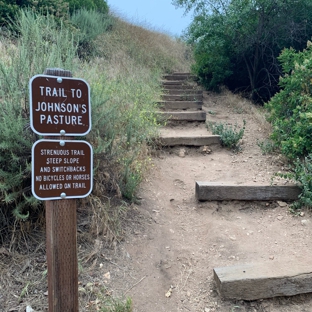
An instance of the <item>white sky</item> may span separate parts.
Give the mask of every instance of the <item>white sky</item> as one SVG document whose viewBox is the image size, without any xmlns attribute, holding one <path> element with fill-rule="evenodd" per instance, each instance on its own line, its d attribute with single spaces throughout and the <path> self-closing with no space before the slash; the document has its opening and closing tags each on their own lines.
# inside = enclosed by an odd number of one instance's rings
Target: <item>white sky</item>
<svg viewBox="0 0 312 312">
<path fill-rule="evenodd" d="M 119 16 L 134 24 L 142 26 L 147 26 L 153 30 L 163 32 L 175 36 L 180 36 L 183 30 L 185 30 L 192 21 L 192 14 L 190 13 L 184 16 L 184 9 L 182 8 L 176 9 L 175 6 L 171 4 L 171 0 L 106 0 L 111 10 Z"/>
</svg>

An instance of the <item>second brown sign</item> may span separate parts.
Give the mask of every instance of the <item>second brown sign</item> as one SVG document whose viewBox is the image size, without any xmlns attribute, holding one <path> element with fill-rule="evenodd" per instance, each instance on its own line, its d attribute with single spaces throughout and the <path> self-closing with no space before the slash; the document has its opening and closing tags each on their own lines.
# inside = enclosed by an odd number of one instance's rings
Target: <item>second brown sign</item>
<svg viewBox="0 0 312 312">
<path fill-rule="evenodd" d="M 33 145 L 32 152 L 32 192 L 35 197 L 41 200 L 63 199 L 74 198 L 82 198 L 87 196 L 91 193 L 93 185 L 93 154 L 91 145 L 87 142 L 70 140 L 66 141 L 58 140 L 39 140 Z"/>
</svg>

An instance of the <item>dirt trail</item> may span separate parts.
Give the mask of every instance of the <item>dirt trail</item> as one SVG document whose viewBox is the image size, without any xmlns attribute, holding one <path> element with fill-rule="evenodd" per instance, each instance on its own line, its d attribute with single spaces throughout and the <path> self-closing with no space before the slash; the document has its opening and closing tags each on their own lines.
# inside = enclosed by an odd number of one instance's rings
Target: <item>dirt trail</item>
<svg viewBox="0 0 312 312">
<path fill-rule="evenodd" d="M 312 253 L 312 220 L 309 212 L 304 212 L 301 217 L 290 214 L 287 203 L 267 202 L 197 202 L 195 198 L 195 181 L 219 181 L 260 185 L 269 183 L 274 172 L 283 171 L 285 166 L 279 155 L 263 155 L 257 141 L 266 138 L 265 123 L 255 116 L 255 112 L 247 101 L 235 99 L 229 100 L 228 94 L 217 95 L 204 93 L 204 106 L 208 112 L 208 118 L 232 124 L 242 125 L 244 118 L 247 122 L 241 152 L 236 154 L 218 146 L 211 146 L 212 153 L 202 152 L 202 148 L 189 148 L 181 147 L 162 149 L 153 159 L 153 168 L 140 188 L 141 205 L 133 207 L 133 218 L 126 237 L 126 241 L 109 254 L 103 270 L 110 271 L 111 277 L 109 283 L 116 294 L 124 294 L 132 298 L 135 312 L 165 312 L 190 311 L 194 312 L 231 311 L 263 311 L 267 312 L 288 311 L 312 311 L 311 294 L 247 302 L 223 300 L 218 295 L 214 284 L 212 271 L 214 267 L 227 266 L 237 264 L 278 261 L 285 259 L 300 261 L 304 259 L 311 259 Z M 198 123 L 181 123 L 177 126 L 169 126 L 165 131 L 178 132 L 180 128 L 189 133 L 207 132 L 205 125 Z M 283 180 L 277 180 L 276 183 L 288 183 Z"/>
</svg>

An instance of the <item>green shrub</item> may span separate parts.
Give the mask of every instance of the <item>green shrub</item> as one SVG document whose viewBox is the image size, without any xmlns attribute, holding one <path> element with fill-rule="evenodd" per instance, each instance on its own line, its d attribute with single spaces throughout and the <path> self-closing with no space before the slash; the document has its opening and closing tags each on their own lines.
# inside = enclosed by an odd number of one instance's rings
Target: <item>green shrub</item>
<svg viewBox="0 0 312 312">
<path fill-rule="evenodd" d="M 107 14 L 109 10 L 107 3 L 107 1 L 103 0 L 64 0 L 69 3 L 69 8 L 70 14 L 73 14 L 75 11 L 83 9 L 93 11 L 99 12 L 97 13 Z"/>
<path fill-rule="evenodd" d="M 261 141 L 258 140 L 257 143 L 261 150 L 263 155 L 270 154 L 276 151 L 276 146 L 272 140 L 268 139 L 267 140 Z"/>
<path fill-rule="evenodd" d="M 280 149 L 282 153 L 291 159 L 306 156 L 312 152 L 312 98 L 311 94 L 312 90 L 311 76 L 312 66 L 312 45 L 309 41 L 307 49 L 297 53 L 294 49 L 285 49 L 279 58 L 283 68 L 284 74 L 280 79 L 281 91 L 278 93 L 265 105 L 269 112 L 269 121 L 271 121 L 273 126 L 273 130 L 271 138 Z"/>
<path fill-rule="evenodd" d="M 219 135 L 222 146 L 223 146 L 236 150 L 239 148 L 239 142 L 242 138 L 243 137 L 246 123 L 244 119 L 243 124 L 243 128 L 239 129 L 237 124 L 235 124 L 233 128 L 233 126 L 226 125 L 223 123 L 215 124 L 210 122 L 207 126 L 209 130 L 210 129 L 214 135 Z"/>
<path fill-rule="evenodd" d="M 2 230 L 7 229 L 18 219 L 25 219 L 29 216 L 34 220 L 38 214 L 39 203 L 32 195 L 30 189 L 31 145 L 39 138 L 32 133 L 29 125 L 28 88 L 29 79 L 35 74 L 42 73 L 46 67 L 59 67 L 74 70 L 74 60 L 76 53 L 76 48 L 71 33 L 64 27 L 58 25 L 52 17 L 38 15 L 30 11 L 22 11 L 19 20 L 15 24 L 20 34 L 16 47 L 8 41 L 2 43 L 6 48 L 6 55 L 0 57 L 0 134 L 0 187 L 1 209 L 0 226 Z"/>
<path fill-rule="evenodd" d="M 280 176 L 287 179 L 291 179 L 297 182 L 301 189 L 301 193 L 298 200 L 292 204 L 292 209 L 298 209 L 304 207 L 312 209 L 312 155 L 310 154 L 304 158 L 304 160 L 297 159 L 295 160 L 291 169 L 291 173 L 283 174 L 277 174 Z"/>
</svg>

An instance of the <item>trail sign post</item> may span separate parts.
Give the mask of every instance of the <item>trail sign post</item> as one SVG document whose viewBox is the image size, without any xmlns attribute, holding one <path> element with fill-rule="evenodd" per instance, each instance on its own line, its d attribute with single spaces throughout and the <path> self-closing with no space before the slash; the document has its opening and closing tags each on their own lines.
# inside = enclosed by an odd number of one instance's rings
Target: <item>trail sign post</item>
<svg viewBox="0 0 312 312">
<path fill-rule="evenodd" d="M 86 81 L 82 79 L 73 79 L 70 71 L 52 68 L 46 69 L 43 75 L 34 76 L 29 82 L 30 100 L 30 122 L 32 130 L 39 135 L 44 135 L 46 139 L 37 141 L 32 148 L 32 192 L 35 197 L 45 201 L 46 215 L 46 247 L 48 274 L 48 296 L 49 312 L 79 312 L 78 297 L 78 275 L 76 198 L 87 197 L 92 191 L 93 154 L 91 145 L 84 141 L 72 140 L 74 136 L 82 136 L 87 134 L 91 129 L 90 88 Z"/>
<path fill-rule="evenodd" d="M 30 117 L 31 127 L 34 132 L 40 135 L 64 135 L 79 136 L 86 135 L 91 129 L 90 91 L 89 85 L 85 80 L 65 77 L 55 77 L 47 75 L 36 75 L 29 81 L 30 97 Z"/>
</svg>

